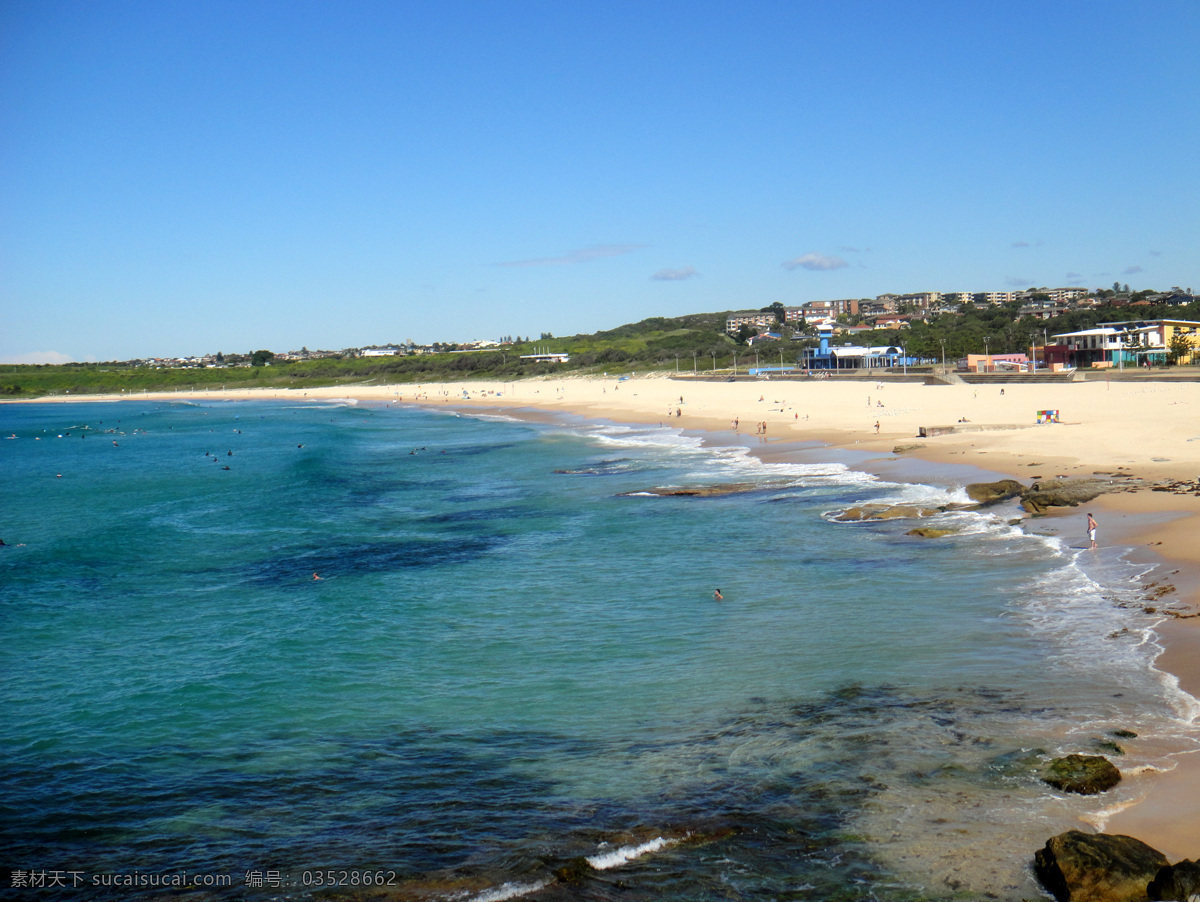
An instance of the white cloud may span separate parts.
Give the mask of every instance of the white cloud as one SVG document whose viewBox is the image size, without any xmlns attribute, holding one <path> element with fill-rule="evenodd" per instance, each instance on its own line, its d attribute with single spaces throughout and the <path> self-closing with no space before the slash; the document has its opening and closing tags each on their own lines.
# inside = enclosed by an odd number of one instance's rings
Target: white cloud
<svg viewBox="0 0 1200 902">
<path fill-rule="evenodd" d="M 846 261 L 836 256 L 828 256 L 812 252 L 785 262 L 780 265 L 789 270 L 800 268 L 812 271 L 827 271 L 842 268 L 849 265 Z"/>
<path fill-rule="evenodd" d="M 1128 267 L 1124 271 L 1123 269 L 1122 275 L 1129 275 L 1136 274 L 1144 272 L 1143 268 L 1137 265 Z"/>
<path fill-rule="evenodd" d="M 675 281 L 686 280 L 701 275 L 690 265 L 680 269 L 666 269 L 660 270 L 651 276 L 651 280 L 670 281 Z"/>
<path fill-rule="evenodd" d="M 526 267 L 573 264 L 588 262 L 599 259 L 627 254 L 646 246 L 639 244 L 615 244 L 613 245 L 597 245 L 571 251 L 559 257 L 543 258 L 536 258 L 524 260 L 502 262 L 494 265 L 508 267 Z"/>
<path fill-rule="evenodd" d="M 74 362 L 74 357 L 56 351 L 48 350 L 46 351 L 37 351 L 19 355 L 11 355 L 0 358 L 0 364 L 62 364 Z"/>
</svg>

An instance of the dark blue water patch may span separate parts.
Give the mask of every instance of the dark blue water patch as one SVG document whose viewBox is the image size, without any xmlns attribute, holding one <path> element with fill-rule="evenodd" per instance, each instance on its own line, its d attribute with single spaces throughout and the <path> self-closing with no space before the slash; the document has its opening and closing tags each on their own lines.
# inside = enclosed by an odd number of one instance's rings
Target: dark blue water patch
<svg viewBox="0 0 1200 902">
<path fill-rule="evenodd" d="M 431 448 L 422 447 L 415 456 L 427 456 L 434 462 L 446 462 L 455 458 L 474 457 L 502 452 L 521 447 L 517 442 L 499 442 L 495 443 L 463 444 L 452 444 L 441 447 L 435 446 Z"/>
<path fill-rule="evenodd" d="M 444 513 L 424 515 L 418 518 L 420 523 L 455 526 L 504 521 L 536 520 L 543 524 L 548 519 L 558 519 L 544 511 L 536 511 L 528 507 L 505 506 L 499 507 L 449 511 Z"/>
<path fill-rule="evenodd" d="M 656 469 L 663 469 L 662 465 L 656 465 L 648 461 L 629 458 L 618 458 L 594 461 L 578 467 L 554 469 L 554 473 L 558 475 L 593 476 L 613 476 L 644 472 Z"/>
<path fill-rule="evenodd" d="M 278 585 L 291 584 L 313 572 L 319 573 L 322 577 L 343 574 L 387 573 L 409 568 L 432 568 L 465 563 L 475 560 L 495 550 L 502 540 L 491 535 L 440 539 L 414 538 L 353 542 L 333 542 L 314 549 L 293 551 L 284 555 L 235 567 L 237 573 L 248 582 L 259 585 Z"/>
<path fill-rule="evenodd" d="M 491 737 L 485 747 L 422 733 L 410 733 L 371 743 L 330 743 L 319 766 L 281 769 L 269 764 L 282 749 L 267 741 L 234 762 L 215 756 L 184 755 L 181 750 L 155 750 L 129 760 L 98 757 L 85 761 L 11 763 L 0 774 L 0 844 L 12 869 L 48 867 L 96 872 L 180 870 L 237 873 L 253 868 L 385 867 L 411 873 L 456 866 L 499 837 L 524 836 L 532 812 L 552 813 L 553 789 L 548 783 L 509 771 L 508 760 L 530 749 L 528 740 Z"/>
<path fill-rule="evenodd" d="M 295 875 L 303 869 L 348 867 L 393 870 L 412 893 L 439 886 L 549 879 L 571 858 L 663 835 L 684 841 L 614 870 L 585 873 L 577 883 L 550 885 L 536 899 L 812 898 L 901 901 L 946 898 L 952 893 L 898 885 L 850 830 L 855 814 L 881 790 L 878 772 L 938 791 L 938 772 L 908 772 L 891 758 L 898 737 L 932 730 L 934 745 L 972 743 L 978 718 L 1005 710 L 1025 711 L 1025 700 L 998 689 L 913 693 L 889 686 L 851 687 L 788 706 L 763 704 L 703 733 L 659 742 L 579 739 L 527 731 L 471 736 L 408 728 L 370 739 L 328 738 L 315 759 L 307 739 L 295 764 L 288 764 L 293 739 L 281 735 L 220 753 L 197 754 L 178 746 L 153 747 L 132 755 L 47 760 L 38 750 L 18 750 L 0 771 L 0 842 L 9 868 L 46 867 L 92 872 L 185 870 L 239 875 L 238 885 L 214 898 L 270 898 L 241 884 L 244 871 L 272 869 Z M 649 785 L 641 798 L 570 797 L 530 764 L 564 758 L 611 760 L 673 757 L 688 776 L 668 787 Z M 771 772 L 730 760 L 730 750 L 755 739 L 783 749 L 789 741 L 816 741 L 818 752 L 803 765 Z M 997 744 L 994 762 L 1012 758 L 1019 737 Z M 112 892 L 87 898 L 131 898 L 150 894 Z M 75 899 L 66 891 L 37 898 Z"/>
</svg>

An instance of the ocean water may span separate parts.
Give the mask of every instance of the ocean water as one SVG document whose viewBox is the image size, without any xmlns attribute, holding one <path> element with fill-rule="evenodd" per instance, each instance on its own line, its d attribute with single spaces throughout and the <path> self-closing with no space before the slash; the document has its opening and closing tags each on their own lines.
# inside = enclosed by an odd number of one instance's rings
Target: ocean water
<svg viewBox="0 0 1200 902">
<path fill-rule="evenodd" d="M 1196 704 L 1153 668 L 1155 616 L 1142 611 L 1145 574 L 1114 549 L 1084 555 L 1062 538 L 1008 526 L 1013 510 L 945 514 L 926 522 L 959 530 L 939 541 L 905 536 L 913 522 L 835 523 L 830 513 L 871 500 L 937 505 L 965 499 L 959 487 L 892 483 L 830 461 L 765 464 L 741 447 L 714 447 L 676 430 L 568 420 L 549 423 L 350 403 L 129 403 L 0 405 L 3 490 L 0 496 L 0 694 L 0 835 L 5 893 L 15 898 L 160 898 L 188 888 L 196 899 L 303 899 L 383 888 L 394 899 L 938 899 L 966 893 L 1018 899 L 1037 894 L 1027 863 L 1047 837 L 1128 800 L 1118 788 L 1102 801 L 1059 795 L 1035 777 L 1053 755 L 1120 742 L 1122 769 L 1163 766 L 1163 751 L 1196 744 Z M 657 497 L 648 488 L 730 484 L 751 489 L 712 497 Z"/>
</svg>

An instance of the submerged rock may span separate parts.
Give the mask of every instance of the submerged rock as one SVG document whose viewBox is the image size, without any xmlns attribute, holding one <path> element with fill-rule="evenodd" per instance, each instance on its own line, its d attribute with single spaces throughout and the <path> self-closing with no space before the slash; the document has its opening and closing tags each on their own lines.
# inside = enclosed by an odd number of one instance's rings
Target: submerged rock
<svg viewBox="0 0 1200 902">
<path fill-rule="evenodd" d="M 1066 792 L 1088 795 L 1096 794 L 1107 790 L 1120 783 L 1121 775 L 1116 766 L 1102 756 L 1093 756 L 1073 754 L 1052 761 L 1042 776 L 1042 780 L 1052 786 Z"/>
<path fill-rule="evenodd" d="M 1186 860 L 1173 865 L 1167 865 L 1161 868 L 1158 873 L 1148 886 L 1148 899 L 1157 901 L 1162 900 L 1190 900 L 1200 895 L 1200 860 Z"/>
<path fill-rule="evenodd" d="M 580 856 L 571 859 L 554 871 L 555 875 L 560 882 L 573 885 L 581 883 L 596 873 L 596 869 L 590 864 L 586 857 Z"/>
<path fill-rule="evenodd" d="M 966 493 L 973 501 L 983 504 L 994 504 L 1020 495 L 1027 490 L 1024 485 L 1014 480 L 1006 479 L 993 482 L 968 484 L 965 488 Z"/>
<path fill-rule="evenodd" d="M 711 497 L 764 491 L 774 488 L 775 486 L 756 483 L 736 483 L 701 486 L 676 486 L 656 487 L 630 492 L 620 493 L 620 497 L 643 495 L 654 495 L 666 497 Z"/>
<path fill-rule="evenodd" d="M 1147 888 L 1168 862 L 1164 855 L 1141 841 L 1129 836 L 1102 834 L 1087 834 L 1076 829 L 1054 836 L 1035 855 L 1035 874 L 1044 887 L 1060 902 L 1141 902 L 1148 899 Z"/>
<path fill-rule="evenodd" d="M 958 531 L 951 529 L 944 529 L 929 527 L 919 527 L 908 531 L 905 535 L 927 538 L 938 538 L 954 534 Z"/>
<path fill-rule="evenodd" d="M 830 519 L 847 522 L 871 520 L 906 519 L 915 519 L 929 517 L 941 512 L 937 509 L 919 507 L 911 505 L 875 505 L 869 504 L 849 508 L 832 515 Z"/>
<path fill-rule="evenodd" d="M 892 453 L 895 454 L 901 454 L 916 450 L 922 449 L 927 446 L 923 443 L 914 443 L 910 444 L 898 444 L 894 446 Z"/>
</svg>

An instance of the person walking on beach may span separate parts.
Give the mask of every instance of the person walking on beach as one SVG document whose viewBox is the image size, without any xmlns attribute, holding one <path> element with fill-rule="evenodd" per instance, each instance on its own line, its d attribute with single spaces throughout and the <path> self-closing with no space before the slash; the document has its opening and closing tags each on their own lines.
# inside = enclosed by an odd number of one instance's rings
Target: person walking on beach
<svg viewBox="0 0 1200 902">
<path fill-rule="evenodd" d="M 1087 531 L 1090 542 L 1090 549 L 1094 550 L 1098 547 L 1096 540 L 1097 524 L 1092 515 L 1088 512 L 1087 517 Z"/>
<path fill-rule="evenodd" d="M 880 430 L 880 422 L 877 420 L 874 425 L 874 429 L 876 434 L 878 434 Z"/>
</svg>

